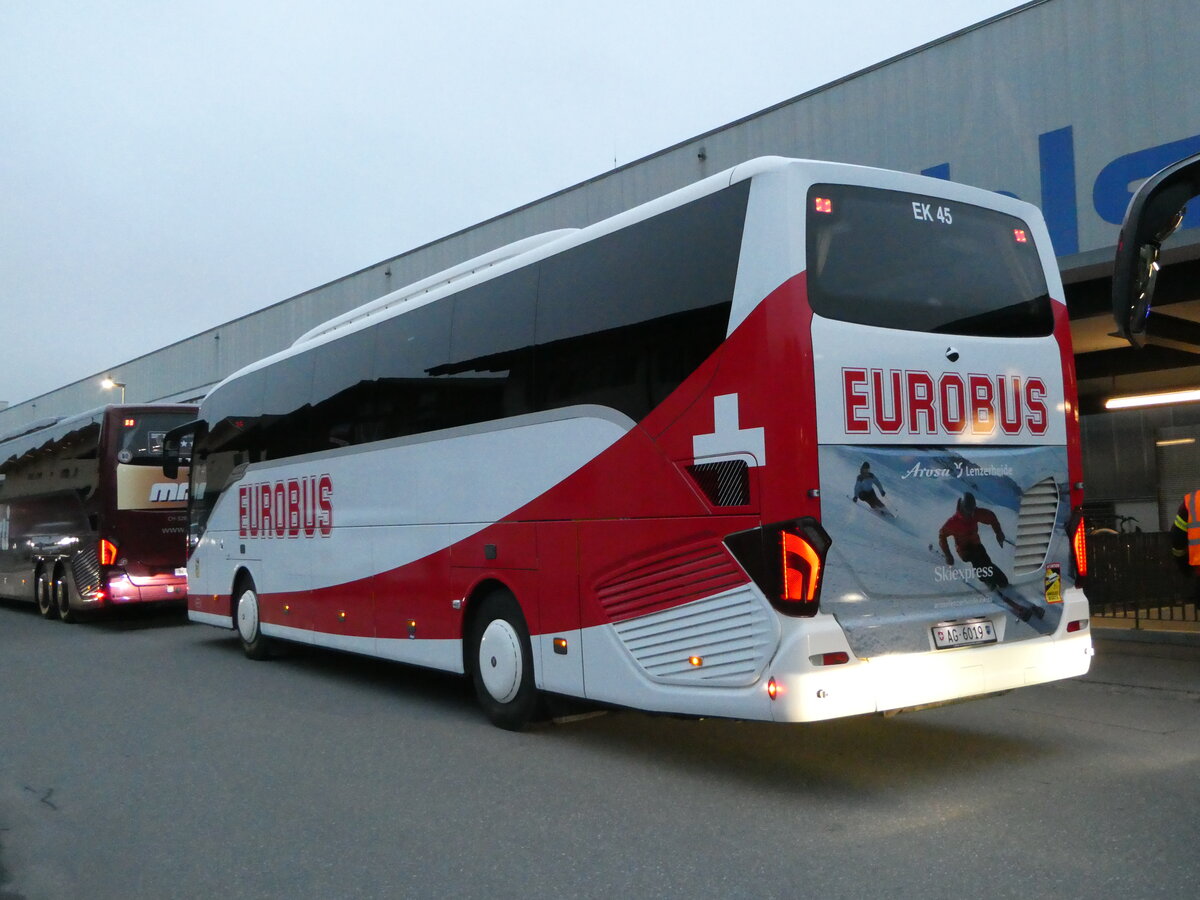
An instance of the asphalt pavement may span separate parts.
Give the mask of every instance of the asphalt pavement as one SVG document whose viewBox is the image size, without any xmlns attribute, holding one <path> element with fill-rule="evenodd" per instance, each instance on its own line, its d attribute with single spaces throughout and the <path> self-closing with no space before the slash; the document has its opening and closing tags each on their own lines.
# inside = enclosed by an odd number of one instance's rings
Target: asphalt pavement
<svg viewBox="0 0 1200 900">
<path fill-rule="evenodd" d="M 1127 630 L 1100 628 L 1093 632 L 1095 655 L 1090 670 L 1083 680 L 1090 682 L 1125 687 L 1200 694 L 1200 633 L 1148 632 L 1137 633 Z"/>
</svg>

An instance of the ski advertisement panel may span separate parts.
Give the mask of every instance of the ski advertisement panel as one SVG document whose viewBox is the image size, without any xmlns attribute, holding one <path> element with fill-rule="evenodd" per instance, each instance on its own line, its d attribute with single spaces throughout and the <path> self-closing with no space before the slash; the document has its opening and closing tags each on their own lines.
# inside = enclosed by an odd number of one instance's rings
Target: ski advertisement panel
<svg viewBox="0 0 1200 900">
<path fill-rule="evenodd" d="M 1062 574 L 1070 570 L 1066 529 L 1070 510 L 1062 378 L 1052 337 L 1006 343 L 956 336 L 952 347 L 943 336 L 908 334 L 901 350 L 892 342 L 870 340 L 878 330 L 815 318 L 813 325 L 816 365 L 817 395 L 841 398 L 817 411 L 823 523 L 833 540 L 821 605 L 836 616 L 858 657 L 924 651 L 977 643 L 1006 642 L 1055 633 L 1062 615 Z"/>
</svg>

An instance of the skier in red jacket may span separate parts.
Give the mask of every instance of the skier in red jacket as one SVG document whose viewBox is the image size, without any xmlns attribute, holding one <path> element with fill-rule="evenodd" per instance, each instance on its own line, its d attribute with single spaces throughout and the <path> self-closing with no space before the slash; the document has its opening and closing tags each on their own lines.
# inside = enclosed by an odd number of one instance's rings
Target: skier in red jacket
<svg viewBox="0 0 1200 900">
<path fill-rule="evenodd" d="M 938 538 L 939 546 L 948 566 L 954 564 L 948 541 L 953 536 L 956 551 L 961 560 L 974 568 L 976 577 L 990 588 L 998 590 L 1007 586 L 1009 582 L 1005 575 L 989 556 L 979 534 L 979 526 L 983 524 L 991 527 L 998 545 L 1003 545 L 1005 537 L 996 515 L 989 509 L 978 506 L 972 492 L 966 492 L 956 505 L 956 511 L 940 528 Z"/>
</svg>

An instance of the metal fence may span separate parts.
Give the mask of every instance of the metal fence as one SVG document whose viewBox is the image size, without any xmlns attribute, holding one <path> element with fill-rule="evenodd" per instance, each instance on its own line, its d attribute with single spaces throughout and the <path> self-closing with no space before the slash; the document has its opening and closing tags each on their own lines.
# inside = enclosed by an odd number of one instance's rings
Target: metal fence
<svg viewBox="0 0 1200 900">
<path fill-rule="evenodd" d="M 1170 536 L 1168 532 L 1147 533 L 1089 534 L 1087 546 L 1089 571 L 1085 590 L 1093 616 L 1152 622 L 1199 622 L 1196 601 L 1196 577 L 1179 569 L 1170 552 Z"/>
</svg>

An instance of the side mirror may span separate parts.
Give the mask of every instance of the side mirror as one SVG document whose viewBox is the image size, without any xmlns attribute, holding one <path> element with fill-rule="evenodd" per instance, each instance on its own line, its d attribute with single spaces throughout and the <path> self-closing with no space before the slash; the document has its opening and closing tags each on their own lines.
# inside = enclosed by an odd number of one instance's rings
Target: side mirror
<svg viewBox="0 0 1200 900">
<path fill-rule="evenodd" d="M 1117 332 L 1136 346 L 1143 345 L 1159 266 L 1158 261 L 1161 245 L 1182 223 L 1188 201 L 1200 195 L 1200 153 L 1167 166 L 1147 179 L 1132 197 L 1126 211 L 1118 242 L 1112 286 L 1112 306 Z"/>
<path fill-rule="evenodd" d="M 165 476 L 170 479 L 177 478 L 182 464 L 190 463 L 190 454 L 193 436 L 201 424 L 198 420 L 183 424 L 167 432 L 163 439 L 162 450 L 162 468 Z"/>
</svg>

